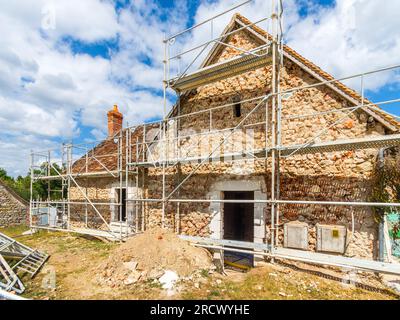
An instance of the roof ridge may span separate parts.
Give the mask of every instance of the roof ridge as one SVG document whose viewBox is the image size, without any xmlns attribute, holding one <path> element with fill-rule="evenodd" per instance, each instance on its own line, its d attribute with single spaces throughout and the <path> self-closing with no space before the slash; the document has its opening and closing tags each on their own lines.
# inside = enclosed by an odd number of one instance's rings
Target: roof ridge
<svg viewBox="0 0 400 320">
<path fill-rule="evenodd" d="M 289 45 L 284 44 L 284 51 L 285 51 L 293 56 L 320 76 L 328 81 L 336 79 L 332 75 L 325 71 L 314 63 L 306 58 L 295 50 L 288 46 Z M 375 110 L 372 111 L 377 113 L 381 115 L 387 121 L 394 126 L 400 131 L 400 122 L 395 118 L 386 112 L 380 107 L 364 97 L 364 101 L 368 104 L 373 104 Z M 363 99 L 355 90 L 347 86 L 339 81 L 335 81 L 331 84 L 360 103 Z M 268 32 L 256 25 L 252 25 L 251 28 L 259 34 L 264 36 L 268 39 L 272 39 L 272 36 Z M 240 19 L 244 24 L 249 25 L 253 23 L 250 20 L 237 12 L 232 16 L 236 19 Z M 370 110 L 371 111 L 370 107 L 366 107 Z"/>
</svg>

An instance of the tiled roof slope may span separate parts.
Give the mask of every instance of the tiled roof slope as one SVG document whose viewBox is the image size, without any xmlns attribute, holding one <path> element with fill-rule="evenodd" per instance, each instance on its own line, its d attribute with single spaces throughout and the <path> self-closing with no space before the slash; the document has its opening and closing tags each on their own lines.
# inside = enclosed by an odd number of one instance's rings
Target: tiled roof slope
<svg viewBox="0 0 400 320">
<path fill-rule="evenodd" d="M 288 46 L 284 44 L 284 51 L 299 61 L 321 77 L 328 81 L 334 80 L 335 78 L 310 61 Z M 331 84 L 339 89 L 347 95 L 359 102 L 362 102 L 362 97 L 355 91 L 351 89 L 342 83 L 337 81 L 336 81 Z M 382 110 L 378 106 L 374 106 L 374 110 L 373 111 L 383 118 L 395 127 L 400 131 L 400 122 L 393 117 Z M 255 25 L 250 27 L 256 32 L 268 39 L 271 40 L 272 36 L 267 32 L 261 28 Z M 236 13 L 233 18 L 240 20 L 243 24 L 248 25 L 252 23 L 252 22 L 243 16 L 238 13 Z M 370 104 L 373 103 L 364 98 L 366 104 Z"/>
<path fill-rule="evenodd" d="M 117 170 L 117 145 L 112 138 L 103 141 L 98 145 L 94 148 L 88 152 L 88 157 L 87 166 L 88 172 L 102 172 L 107 170 L 99 163 L 101 162 L 108 170 L 112 171 Z M 76 174 L 86 172 L 86 155 L 74 162 L 72 168 L 72 172 Z M 91 156 L 93 155 L 100 161 L 97 161 Z"/>
<path fill-rule="evenodd" d="M 87 171 L 91 173 L 107 172 L 104 166 L 110 171 L 118 170 L 118 144 L 114 142 L 114 138 L 118 138 L 118 134 L 114 137 L 108 138 L 100 143 L 94 148 L 88 152 Z M 131 131 L 131 148 L 132 160 L 133 162 L 136 155 L 136 143 L 137 137 L 141 143 L 143 140 L 143 126 L 140 126 Z M 86 172 L 86 154 L 73 163 L 72 172 L 76 174 Z M 148 142 L 154 139 L 154 130 L 159 128 L 157 124 L 153 125 L 148 124 L 146 127 L 146 141 Z M 122 167 L 125 171 L 126 157 L 126 129 L 123 130 L 122 153 Z M 153 136 L 152 134 L 153 129 Z"/>
<path fill-rule="evenodd" d="M 102 172 L 106 171 L 99 161 L 111 171 L 117 170 L 117 151 L 117 145 L 112 137 L 102 142 L 89 152 L 89 154 L 94 154 L 95 157 L 99 156 L 97 161 L 93 158 L 89 157 L 88 164 L 88 172 Z M 284 45 L 284 51 L 321 77 L 327 81 L 334 80 L 333 76 L 324 71 L 319 67 L 286 45 Z M 331 84 L 348 96 L 361 103 L 362 98 L 358 93 L 340 82 L 336 81 Z M 400 131 L 400 122 L 376 106 L 373 111 L 389 123 Z M 75 162 L 72 169 L 74 173 L 85 172 L 86 168 L 86 156 L 84 156 Z M 250 27 L 263 37 L 271 40 L 271 35 L 260 27 L 254 25 Z M 139 127 L 136 131 L 132 133 L 131 142 L 135 141 L 138 136 L 140 141 L 143 137 L 143 127 Z M 240 14 L 236 13 L 232 20 L 238 20 L 247 25 L 251 24 L 252 22 Z M 125 166 L 125 139 L 123 139 L 123 169 Z M 136 150 L 134 146 L 132 146 L 132 155 L 136 155 Z M 371 102 L 365 99 L 366 104 L 371 104 Z"/>
</svg>

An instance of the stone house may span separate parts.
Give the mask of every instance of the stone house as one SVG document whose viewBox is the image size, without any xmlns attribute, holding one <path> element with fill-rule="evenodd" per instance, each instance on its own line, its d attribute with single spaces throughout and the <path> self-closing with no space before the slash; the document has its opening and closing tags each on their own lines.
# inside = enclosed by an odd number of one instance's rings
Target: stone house
<svg viewBox="0 0 400 320">
<path fill-rule="evenodd" d="M 169 115 L 171 119 L 167 127 L 167 152 L 158 138 L 158 126 L 152 124 L 130 131 L 122 128 L 122 115 L 116 107 L 108 113 L 109 137 L 88 153 L 97 156 L 86 161 L 84 156 L 73 164 L 73 172 L 77 173 L 85 170 L 92 174 L 75 178 L 81 188 L 73 185 L 70 189 L 70 201 L 84 200 L 82 192 L 94 202 L 103 203 L 97 206 L 106 222 L 120 221 L 116 204 L 121 194 L 124 202 L 122 220 L 143 230 L 162 224 L 162 202 L 134 203 L 135 198 L 160 199 L 162 195 L 162 168 L 158 166 L 139 167 L 128 174 L 128 187 L 121 191 L 118 178 L 102 174 L 103 170 L 114 171 L 120 166 L 124 169 L 127 155 L 123 153 L 121 163 L 118 163 L 117 136 L 129 136 L 128 141 L 146 140 L 145 160 L 157 162 L 164 152 L 170 160 L 182 157 L 197 159 L 218 147 L 218 161 L 207 161 L 197 168 L 198 162 L 174 163 L 165 169 L 166 194 L 171 193 L 196 167 L 196 172 L 179 188 L 172 198 L 195 199 L 221 199 L 262 200 L 270 198 L 271 172 L 271 160 L 267 157 L 243 157 L 231 161 L 225 157 L 238 151 L 265 150 L 270 144 L 270 131 L 271 117 L 264 107 L 258 109 L 248 119 L 246 130 L 234 131 L 225 145 L 217 145 L 258 103 L 257 98 L 271 91 L 272 67 L 267 65 L 251 71 L 201 86 L 192 90 L 181 92 L 179 100 Z M 341 83 L 334 83 L 304 89 L 282 97 L 281 145 L 301 145 L 313 138 L 317 132 L 323 131 L 315 142 L 338 141 L 369 137 L 380 137 L 400 132 L 400 123 L 378 108 L 362 107 L 353 112 L 347 111 L 361 103 L 360 95 Z M 373 173 L 379 150 L 375 149 L 354 150 L 298 154 L 280 160 L 280 198 L 290 200 L 352 201 L 369 201 Z M 164 224 L 180 234 L 263 243 L 270 240 L 271 208 L 267 203 L 241 204 L 168 202 L 165 209 Z M 319 224 L 343 227 L 346 231 L 344 255 L 377 258 L 379 228 L 371 208 L 364 207 L 282 204 L 279 208 L 280 214 L 278 242 L 284 244 L 284 223 L 296 221 L 308 225 L 307 250 L 316 251 L 317 228 Z M 284 64 L 281 70 L 281 90 L 302 87 L 334 78 L 287 46 L 284 46 Z M 224 42 L 246 50 L 256 48 L 267 42 L 269 35 L 256 25 L 225 38 Z M 206 67 L 242 54 L 234 48 L 216 43 L 202 65 Z M 105 225 L 93 209 L 77 204 L 71 210 L 71 222 L 83 226 L 83 213 L 85 209 L 93 219 L 85 222 L 87 227 L 103 229 Z M 226 33 L 252 23 L 237 13 L 224 31 Z M 129 144 L 122 138 L 122 150 L 129 149 L 134 162 L 142 162 L 134 156 L 139 154 L 138 145 Z M 192 113 L 227 104 L 230 106 L 212 111 L 212 128 L 209 113 Z"/>
<path fill-rule="evenodd" d="M 27 223 L 28 215 L 28 211 L 29 203 L 21 197 L 14 191 L 3 182 L 0 179 L 0 227 L 5 227 Z"/>
</svg>

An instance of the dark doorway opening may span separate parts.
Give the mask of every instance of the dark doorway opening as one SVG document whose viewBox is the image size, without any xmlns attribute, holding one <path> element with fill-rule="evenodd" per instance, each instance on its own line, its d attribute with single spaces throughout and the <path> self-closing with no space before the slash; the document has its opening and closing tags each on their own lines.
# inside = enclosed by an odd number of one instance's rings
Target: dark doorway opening
<svg viewBox="0 0 400 320">
<path fill-rule="evenodd" d="M 224 217 L 223 222 L 224 230 L 223 235 L 224 239 L 247 242 L 254 242 L 254 203 L 224 203 Z M 248 271 L 254 264 L 254 255 L 250 254 L 234 252 L 235 251 L 224 251 L 224 263 L 226 267 L 240 271 Z M 254 192 L 249 192 L 235 191 L 233 192 L 224 192 L 224 200 L 254 200 Z"/>
<path fill-rule="evenodd" d="M 254 203 L 224 203 L 224 239 L 241 241 L 250 242 L 254 241 Z M 224 192 L 224 199 L 229 200 L 254 200 L 254 192 L 249 192 L 235 191 L 233 192 Z"/>
<path fill-rule="evenodd" d="M 118 202 L 120 204 L 122 204 L 122 210 L 121 212 L 118 205 L 118 212 L 117 217 L 119 217 L 118 221 L 126 222 L 127 221 L 126 198 L 126 189 L 124 188 L 122 189 L 116 189 Z M 120 215 L 121 213 L 121 217 Z"/>
</svg>

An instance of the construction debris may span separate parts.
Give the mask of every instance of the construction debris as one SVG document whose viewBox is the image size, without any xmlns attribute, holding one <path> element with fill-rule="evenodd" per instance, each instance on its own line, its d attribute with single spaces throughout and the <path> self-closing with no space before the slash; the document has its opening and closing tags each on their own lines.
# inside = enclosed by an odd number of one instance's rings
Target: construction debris
<svg viewBox="0 0 400 320">
<path fill-rule="evenodd" d="M 23 237 L 24 236 L 32 235 L 38 232 L 38 229 L 30 229 L 22 233 Z"/>
<path fill-rule="evenodd" d="M 111 254 L 107 260 L 98 267 L 98 282 L 113 287 L 126 286 L 151 279 L 158 280 L 163 287 L 169 291 L 179 279 L 183 279 L 192 278 L 195 274 L 199 274 L 204 270 L 210 271 L 216 267 L 212 264 L 212 256 L 206 249 L 193 247 L 187 242 L 180 239 L 174 234 L 160 228 L 156 228 L 148 230 L 144 233 L 131 238 L 125 243 L 120 246 Z"/>
<path fill-rule="evenodd" d="M 179 276 L 173 271 L 167 270 L 162 277 L 160 277 L 159 281 L 162 286 L 162 288 L 169 291 L 170 292 L 172 291 L 174 287 L 176 282 L 179 280 Z"/>
<path fill-rule="evenodd" d="M 0 288 L 20 294 L 24 292 L 25 288 L 18 275 L 19 274 L 29 274 L 32 278 L 36 275 L 47 260 L 49 256 L 46 254 L 33 249 L 9 237 L 4 234 L 0 233 Z"/>
</svg>

